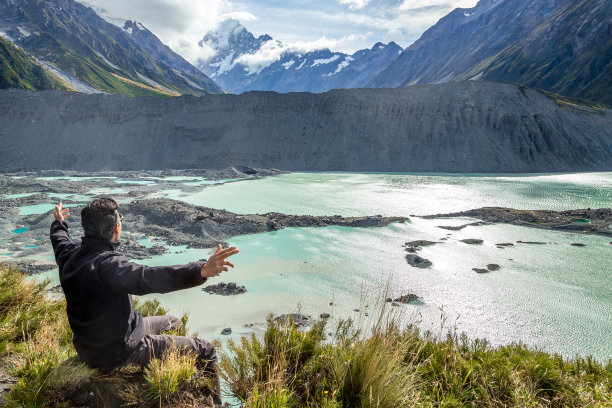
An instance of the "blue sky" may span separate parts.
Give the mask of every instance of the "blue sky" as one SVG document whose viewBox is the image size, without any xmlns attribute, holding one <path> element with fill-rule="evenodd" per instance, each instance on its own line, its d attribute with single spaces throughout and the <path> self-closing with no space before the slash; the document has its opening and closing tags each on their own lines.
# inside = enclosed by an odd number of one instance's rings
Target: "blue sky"
<svg viewBox="0 0 612 408">
<path fill-rule="evenodd" d="M 91 4 L 105 8 L 111 15 L 139 20 L 175 51 L 192 62 L 210 55 L 196 43 L 210 30 L 215 29 L 219 22 L 229 17 L 239 19 L 244 26 L 256 36 L 268 34 L 280 42 L 302 49 L 329 48 L 333 51 L 351 53 L 359 49 L 370 48 L 377 42 L 394 41 L 404 48 L 408 46 L 440 18 L 456 7 L 472 8 L 478 0 L 269 0 L 265 1 L 243 0 L 86 0 Z"/>
</svg>

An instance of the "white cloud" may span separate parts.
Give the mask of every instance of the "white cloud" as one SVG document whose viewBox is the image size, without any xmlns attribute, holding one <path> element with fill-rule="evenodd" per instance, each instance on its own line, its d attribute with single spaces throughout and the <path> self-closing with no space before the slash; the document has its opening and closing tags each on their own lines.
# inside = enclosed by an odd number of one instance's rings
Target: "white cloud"
<svg viewBox="0 0 612 408">
<path fill-rule="evenodd" d="M 362 9 L 364 7 L 371 1 L 369 0 L 339 0 L 340 4 L 342 4 L 349 5 L 349 9 L 354 10 Z"/>
<path fill-rule="evenodd" d="M 256 53 L 244 55 L 235 60 L 232 65 L 239 64 L 245 65 L 248 69 L 249 74 L 259 73 L 264 68 L 279 60 L 284 52 L 298 53 L 305 53 L 313 50 L 342 48 L 342 44 L 348 42 L 355 40 L 359 36 L 355 35 L 349 35 L 338 39 L 328 39 L 324 36 L 318 39 L 311 41 L 298 41 L 287 44 L 283 44 L 275 40 L 270 40 L 264 43 Z M 336 59 L 340 56 L 334 56 L 332 60 Z"/>
<path fill-rule="evenodd" d="M 309 0 L 292 0 L 264 2 L 247 0 L 85 0 L 108 10 L 111 15 L 139 20 L 168 46 L 191 62 L 211 59 L 215 50 L 206 46 L 201 47 L 197 44 L 207 32 L 216 28 L 221 21 L 227 18 L 236 18 L 256 36 L 267 34 L 286 45 L 279 47 L 269 47 L 248 60 L 254 69 L 264 61 L 278 59 L 285 48 L 304 50 L 326 48 L 347 53 L 370 47 L 376 42 L 394 41 L 405 47 L 417 39 L 420 34 L 455 7 L 473 7 L 478 0 Z"/>
<path fill-rule="evenodd" d="M 238 9 L 228 0 L 89 0 L 85 0 L 91 4 L 106 9 L 112 16 L 130 18 L 141 22 L 163 42 L 190 62 L 194 62 L 199 59 L 210 58 L 212 50 L 207 47 L 201 47 L 197 44 L 207 32 L 214 28 L 225 16 L 235 16 L 245 21 L 254 19 L 255 15 Z"/>
</svg>

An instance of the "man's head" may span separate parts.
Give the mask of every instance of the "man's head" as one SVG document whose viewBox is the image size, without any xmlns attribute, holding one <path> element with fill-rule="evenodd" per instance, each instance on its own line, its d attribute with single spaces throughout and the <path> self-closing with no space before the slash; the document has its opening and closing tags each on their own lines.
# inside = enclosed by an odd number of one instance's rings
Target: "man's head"
<svg viewBox="0 0 612 408">
<path fill-rule="evenodd" d="M 81 210 L 81 222 L 86 237 L 108 240 L 114 242 L 118 240 L 122 229 L 121 220 L 121 216 L 118 211 L 118 205 L 111 197 L 97 198 L 88 203 L 88 205 Z"/>
</svg>

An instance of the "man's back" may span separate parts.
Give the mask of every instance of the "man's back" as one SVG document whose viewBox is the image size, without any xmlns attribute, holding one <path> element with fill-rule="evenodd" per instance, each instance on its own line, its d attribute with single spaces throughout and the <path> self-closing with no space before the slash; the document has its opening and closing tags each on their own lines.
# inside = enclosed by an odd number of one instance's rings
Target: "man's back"
<svg viewBox="0 0 612 408">
<path fill-rule="evenodd" d="M 128 262 L 126 258 L 115 251 L 115 245 L 106 240 L 84 237 L 81 244 L 71 242 L 68 232 L 68 227 L 65 221 L 54 221 L 51 227 L 51 239 L 59 268 L 61 284 L 66 297 L 68 318 L 74 334 L 73 342 L 80 357 L 92 367 L 114 367 L 126 358 L 128 350 L 142 339 L 144 331 L 140 314 L 134 310 L 130 294 L 162 293 L 195 286 L 205 282 L 200 273 L 203 262 L 197 262 L 179 266 L 149 268 L 143 265 Z"/>
</svg>

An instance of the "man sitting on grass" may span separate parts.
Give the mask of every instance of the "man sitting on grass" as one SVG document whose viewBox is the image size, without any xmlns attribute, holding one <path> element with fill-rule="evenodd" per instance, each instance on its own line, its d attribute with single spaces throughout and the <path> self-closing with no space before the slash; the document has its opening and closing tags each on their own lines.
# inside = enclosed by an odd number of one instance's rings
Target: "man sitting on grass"
<svg viewBox="0 0 612 408">
<path fill-rule="evenodd" d="M 80 358 L 90 366 L 107 371 L 122 365 L 133 364 L 146 366 L 152 358 L 160 358 L 165 351 L 174 346 L 186 352 L 195 352 L 204 370 L 214 376 L 217 385 L 213 397 L 215 405 L 221 404 L 219 380 L 216 370 L 216 353 L 211 343 L 201 339 L 163 334 L 181 326 L 180 320 L 173 316 L 142 317 L 134 308 L 130 295 L 143 295 L 151 293 L 164 293 L 201 285 L 208 277 L 212 277 L 234 266 L 227 258 L 239 252 L 235 247 L 224 249 L 219 245 L 217 251 L 205 262 L 193 262 L 185 265 L 150 267 L 130 262 L 122 255 L 116 251 L 122 230 L 122 216 L 118 211 L 118 204 L 111 198 L 99 198 L 91 201 L 81 212 L 81 220 L 85 235 L 79 244 L 71 241 L 65 220 L 70 214 L 61 203 L 56 207 L 50 235 L 58 266 L 61 284 L 66 298 L 68 319 L 73 332 L 73 343 Z"/>
</svg>

